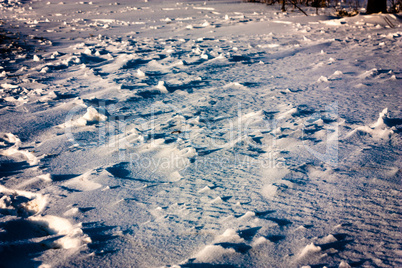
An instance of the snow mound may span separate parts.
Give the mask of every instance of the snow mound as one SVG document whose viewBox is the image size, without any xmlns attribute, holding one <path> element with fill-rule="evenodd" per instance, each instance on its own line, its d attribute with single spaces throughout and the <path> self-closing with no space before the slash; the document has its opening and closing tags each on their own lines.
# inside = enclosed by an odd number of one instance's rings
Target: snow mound
<svg viewBox="0 0 402 268">
<path fill-rule="evenodd" d="M 98 112 L 99 111 L 92 107 L 88 107 L 87 110 L 87 111 L 82 118 L 85 120 L 86 120 L 86 124 L 91 124 L 107 120 L 107 116 Z"/>
<path fill-rule="evenodd" d="M 379 114 L 379 116 L 376 122 L 370 126 L 360 126 L 356 128 L 347 134 L 345 137 L 347 139 L 356 134 L 360 132 L 366 133 L 371 135 L 374 140 L 382 140 L 386 141 L 389 140 L 390 136 L 394 133 L 396 129 L 395 126 L 391 126 L 385 122 L 390 120 L 388 116 L 388 108 L 384 108 Z"/>
<path fill-rule="evenodd" d="M 208 245 L 198 253 L 195 256 L 195 263 L 213 263 L 217 262 L 222 261 L 226 254 L 227 255 L 231 255 L 236 253 L 236 251 L 232 248 L 226 248 L 226 249 L 221 246 L 217 245 Z"/>
<path fill-rule="evenodd" d="M 63 237 L 52 242 L 53 247 L 58 248 L 70 249 L 75 248 L 77 249 L 81 246 L 90 243 L 91 239 L 86 235 L 82 231 L 79 224 L 75 225 L 71 224 L 69 220 L 59 217 L 50 215 L 44 216 L 31 216 L 28 220 L 40 226 L 50 234 L 58 235 L 62 235 Z"/>
<path fill-rule="evenodd" d="M 71 179 L 62 184 L 70 189 L 72 189 L 82 191 L 92 191 L 102 187 L 102 185 L 93 181 L 91 177 L 94 177 L 92 176 L 91 175 L 92 171 L 89 171 L 80 176 Z"/>
<path fill-rule="evenodd" d="M 5 147 L 9 145 L 16 145 L 16 146 L 20 145 L 21 142 L 19 138 L 13 134 L 11 133 L 0 133 L 0 146 Z"/>
<path fill-rule="evenodd" d="M 46 196 L 25 191 L 12 190 L 0 185 L 0 213 L 4 214 L 20 216 L 25 217 L 36 214 L 40 213 L 44 208 L 47 202 Z"/>
<path fill-rule="evenodd" d="M 16 162 L 26 162 L 30 165 L 33 166 L 38 164 L 39 160 L 33 153 L 28 150 L 20 149 L 21 142 L 19 138 L 11 133 L 1 133 L 0 136 L 0 148 L 2 147 L 7 149 L 0 149 L 0 155 L 8 157 L 12 159 Z"/>
<path fill-rule="evenodd" d="M 81 117 L 77 119 L 75 119 L 65 120 L 67 121 L 58 127 L 64 128 L 80 126 L 83 126 L 96 124 L 107 120 L 107 115 L 101 113 L 96 109 L 94 107 L 90 106 L 89 108 L 88 106 L 86 113 Z"/>
<path fill-rule="evenodd" d="M 311 243 L 303 248 L 301 252 L 299 253 L 298 257 L 299 259 L 306 258 L 317 253 L 321 251 L 321 248 L 318 246 L 314 245 L 314 243 Z"/>
</svg>

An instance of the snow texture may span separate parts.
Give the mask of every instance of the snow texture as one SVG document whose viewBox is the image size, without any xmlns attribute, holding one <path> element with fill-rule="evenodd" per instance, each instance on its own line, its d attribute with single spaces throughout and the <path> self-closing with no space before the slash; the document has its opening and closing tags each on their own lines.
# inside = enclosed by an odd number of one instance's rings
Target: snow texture
<svg viewBox="0 0 402 268">
<path fill-rule="evenodd" d="M 401 155 L 402 149 L 401 70 L 402 24 L 400 15 L 382 14 L 365 15 L 364 10 L 357 16 L 340 18 L 333 16 L 330 9 L 303 8 L 309 17 L 289 6 L 287 13 L 280 12 L 280 6 L 236 1 L 108 1 L 102 0 L 87 2 L 50 0 L 24 1 L 0 0 L 0 267 L 401 267 Z"/>
</svg>

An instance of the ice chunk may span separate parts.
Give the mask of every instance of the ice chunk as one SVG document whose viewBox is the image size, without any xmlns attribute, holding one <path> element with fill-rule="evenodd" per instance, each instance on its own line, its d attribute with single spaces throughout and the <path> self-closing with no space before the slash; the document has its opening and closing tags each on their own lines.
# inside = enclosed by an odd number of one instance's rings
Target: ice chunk
<svg viewBox="0 0 402 268">
<path fill-rule="evenodd" d="M 157 86 L 154 87 L 160 92 L 163 93 L 168 93 L 168 92 L 165 86 L 165 82 L 163 81 L 159 81 Z"/>
<path fill-rule="evenodd" d="M 138 68 L 136 75 L 136 76 L 140 78 L 141 77 L 145 77 L 146 76 L 144 72 L 143 72 L 139 69 Z"/>
<path fill-rule="evenodd" d="M 221 235 L 217 236 L 214 240 L 215 243 L 225 242 L 236 243 L 243 243 L 244 241 L 244 239 L 240 237 L 237 231 L 233 229 L 228 229 Z"/>
<path fill-rule="evenodd" d="M 8 84 L 9 83 L 4 83 L 0 85 L 5 89 L 15 89 L 19 87 L 18 85 Z"/>
<path fill-rule="evenodd" d="M 41 61 L 41 57 L 37 55 L 34 55 L 33 57 L 33 61 L 37 62 Z"/>
<path fill-rule="evenodd" d="M 343 261 L 341 261 L 340 265 L 339 263 L 339 268 L 351 268 L 351 267 L 347 262 Z"/>
<path fill-rule="evenodd" d="M 15 145 L 19 146 L 21 142 L 19 138 L 13 134 L 11 133 L 0 133 L 0 144 L 5 144 L 3 143 L 10 144 L 17 144 Z"/>
<path fill-rule="evenodd" d="M 369 134 L 376 140 L 388 140 L 391 134 L 395 133 L 394 132 L 393 128 L 388 127 L 385 123 L 384 120 L 387 116 L 388 112 L 388 108 L 384 108 L 379 114 L 379 118 L 378 118 L 376 123 L 375 123 L 370 126 L 360 126 L 355 129 L 347 134 L 345 138 L 347 139 L 354 135 L 354 134 L 359 132 L 364 132 Z"/>
<path fill-rule="evenodd" d="M 98 112 L 96 109 L 91 106 L 87 108 L 87 112 L 86 113 L 83 117 L 87 122 L 87 124 L 90 123 L 98 122 L 102 121 L 106 121 L 107 120 L 107 116 Z"/>
<path fill-rule="evenodd" d="M 20 150 L 15 146 L 14 146 L 4 150 L 0 150 L 0 155 L 9 156 L 17 160 L 24 161 L 28 162 L 31 166 L 36 165 L 40 162 L 39 161 L 37 157 L 32 153 L 26 150 Z"/>
<path fill-rule="evenodd" d="M 43 210 L 47 202 L 46 196 L 39 194 L 23 191 L 9 189 L 1 185 L 0 186 L 0 209 L 8 211 L 9 214 L 14 215 L 27 216 L 37 214 Z"/>
<path fill-rule="evenodd" d="M 196 262 L 203 263 L 207 263 L 217 261 L 221 259 L 225 255 L 230 254 L 234 254 L 235 250 L 232 248 L 228 248 L 226 249 L 218 245 L 208 245 L 198 253 L 195 255 L 196 261 Z"/>
<path fill-rule="evenodd" d="M 329 79 L 338 79 L 343 76 L 343 73 L 340 71 L 335 71 L 330 77 L 329 75 Z"/>
<path fill-rule="evenodd" d="M 77 119 L 70 119 L 68 120 L 64 123 L 58 126 L 64 128 L 76 126 L 82 126 L 95 124 L 99 122 L 105 121 L 107 120 L 107 116 L 106 115 L 101 113 L 96 109 L 91 106 L 87 108 L 87 112 L 81 117 Z"/>
<path fill-rule="evenodd" d="M 32 222 L 40 226 L 50 234 L 60 235 L 64 235 L 63 237 L 53 242 L 51 246 L 56 247 L 67 249 L 77 248 L 84 244 L 91 242 L 89 237 L 83 233 L 79 225 L 74 225 L 67 219 L 51 215 L 44 216 L 32 216 L 27 218 Z"/>
<path fill-rule="evenodd" d="M 314 245 L 314 243 L 308 244 L 310 245 L 305 246 L 299 255 L 299 259 L 302 258 L 309 256 L 309 255 L 317 253 L 321 251 L 321 248 L 318 246 Z"/>
<path fill-rule="evenodd" d="M 316 81 L 319 82 L 328 82 L 328 78 L 324 76 L 322 76 Z"/>
</svg>

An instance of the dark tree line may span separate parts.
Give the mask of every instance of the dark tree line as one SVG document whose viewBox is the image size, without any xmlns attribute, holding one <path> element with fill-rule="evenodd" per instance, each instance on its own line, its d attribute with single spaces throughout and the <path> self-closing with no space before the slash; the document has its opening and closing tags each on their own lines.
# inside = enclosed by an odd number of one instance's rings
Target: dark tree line
<svg viewBox="0 0 402 268">
<path fill-rule="evenodd" d="M 368 14 L 377 13 L 381 12 L 386 13 L 387 11 L 387 1 L 385 0 L 368 0 L 368 4 L 367 5 L 366 10 Z"/>
<path fill-rule="evenodd" d="M 335 8 L 341 0 L 244 0 L 250 2 L 255 2 L 264 3 L 270 5 L 277 3 L 281 4 L 282 11 L 286 11 L 286 5 L 292 5 L 300 10 L 304 13 L 304 11 L 299 7 L 300 5 L 316 7 L 316 8 L 323 7 L 328 7 L 332 4 Z M 400 12 L 402 5 L 402 0 L 390 0 L 390 9 L 387 9 L 387 0 L 368 0 L 366 8 L 366 14 L 381 13 L 379 12 L 385 13 L 389 12 L 396 13 Z M 356 10 L 358 6 L 358 0 L 356 0 Z"/>
</svg>

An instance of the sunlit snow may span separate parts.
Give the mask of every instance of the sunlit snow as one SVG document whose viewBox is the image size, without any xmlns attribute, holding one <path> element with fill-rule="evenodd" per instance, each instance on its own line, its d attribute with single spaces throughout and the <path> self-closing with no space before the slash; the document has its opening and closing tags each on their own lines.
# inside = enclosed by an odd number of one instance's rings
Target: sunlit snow
<svg viewBox="0 0 402 268">
<path fill-rule="evenodd" d="M 400 15 L 384 14 L 360 15 L 340 18 L 332 15 L 333 9 L 303 7 L 309 17 L 288 5 L 288 12 L 280 12 L 280 6 L 230 0 L 190 1 L 82 1 L 36 0 L 32 1 L 0 0 L 0 267 L 401 267 L 401 193 L 402 67 L 401 62 L 402 32 Z"/>
</svg>

